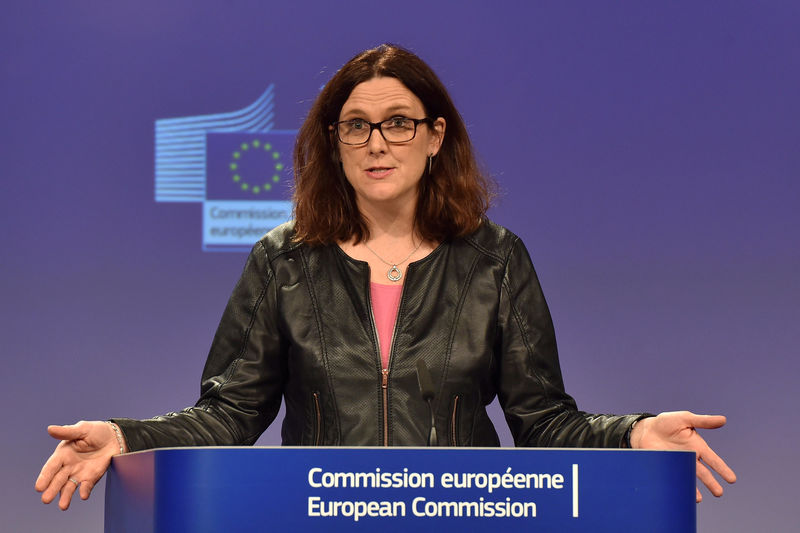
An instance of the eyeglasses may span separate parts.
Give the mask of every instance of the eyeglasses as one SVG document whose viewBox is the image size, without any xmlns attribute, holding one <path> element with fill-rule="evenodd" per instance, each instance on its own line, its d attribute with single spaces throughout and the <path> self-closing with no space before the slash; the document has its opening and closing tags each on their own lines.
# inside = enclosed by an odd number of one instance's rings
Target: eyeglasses
<svg viewBox="0 0 800 533">
<path fill-rule="evenodd" d="M 349 145 L 362 145 L 368 142 L 374 129 L 378 129 L 385 140 L 390 143 L 401 143 L 411 141 L 416 136 L 417 125 L 421 123 L 432 124 L 433 120 L 427 117 L 420 119 L 415 119 L 399 116 L 375 123 L 360 119 L 356 119 L 334 122 L 332 126 L 336 133 L 338 139 L 341 143 Z"/>
</svg>

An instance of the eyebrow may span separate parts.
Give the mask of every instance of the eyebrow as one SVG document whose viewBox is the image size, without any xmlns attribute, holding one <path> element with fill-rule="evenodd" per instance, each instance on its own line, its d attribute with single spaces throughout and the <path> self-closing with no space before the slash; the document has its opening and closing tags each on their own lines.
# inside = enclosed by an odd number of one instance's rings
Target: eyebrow
<svg viewBox="0 0 800 533">
<path fill-rule="evenodd" d="M 392 116 L 396 114 L 401 111 L 404 112 L 409 112 L 411 109 L 411 107 L 405 104 L 398 104 L 390 107 L 385 110 L 385 115 Z M 360 108 L 353 108 L 355 109 L 350 109 L 345 113 L 341 113 L 341 117 L 354 115 L 359 116 L 365 116 L 368 114 Z"/>
</svg>

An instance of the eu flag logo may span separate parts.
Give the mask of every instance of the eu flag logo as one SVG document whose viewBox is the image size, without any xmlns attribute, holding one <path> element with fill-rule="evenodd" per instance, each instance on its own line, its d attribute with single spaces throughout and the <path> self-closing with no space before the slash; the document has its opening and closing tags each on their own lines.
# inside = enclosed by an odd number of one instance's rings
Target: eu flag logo
<svg viewBox="0 0 800 533">
<path fill-rule="evenodd" d="M 207 137 L 207 169 L 206 200 L 290 200 L 292 179 L 291 170 L 292 149 L 295 137 L 293 132 L 233 133 L 222 133 L 208 132 Z"/>
<path fill-rule="evenodd" d="M 291 160 L 296 131 L 273 130 L 274 104 L 274 86 L 270 85 L 256 101 L 239 110 L 206 115 L 160 119 L 155 123 L 155 199 L 159 202 L 202 202 L 202 248 L 208 251 L 247 251 L 265 233 L 288 220 L 292 214 L 291 193 Z"/>
</svg>

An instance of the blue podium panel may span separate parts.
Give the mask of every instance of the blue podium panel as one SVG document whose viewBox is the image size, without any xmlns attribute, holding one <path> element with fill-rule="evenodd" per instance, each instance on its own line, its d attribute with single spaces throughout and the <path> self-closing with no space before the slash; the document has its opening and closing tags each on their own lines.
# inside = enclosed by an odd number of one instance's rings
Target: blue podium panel
<svg viewBox="0 0 800 533">
<path fill-rule="evenodd" d="M 105 533 L 257 532 L 293 528 L 299 531 L 495 531 L 499 528 L 543 532 L 622 532 L 675 533 L 696 531 L 695 487 L 695 453 L 633 450 L 578 449 L 375 448 L 236 448 L 176 448 L 152 450 L 114 457 L 106 484 Z"/>
</svg>

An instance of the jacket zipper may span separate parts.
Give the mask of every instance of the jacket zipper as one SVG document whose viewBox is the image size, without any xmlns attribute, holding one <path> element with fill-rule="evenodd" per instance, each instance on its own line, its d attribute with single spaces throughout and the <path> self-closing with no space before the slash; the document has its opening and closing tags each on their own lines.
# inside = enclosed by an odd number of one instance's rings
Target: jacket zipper
<svg viewBox="0 0 800 533">
<path fill-rule="evenodd" d="M 450 439 L 451 446 L 458 446 L 457 433 L 457 411 L 459 399 L 459 395 L 455 395 L 453 402 L 453 406 L 451 416 Z"/>
<path fill-rule="evenodd" d="M 371 289 L 368 281 L 368 289 L 369 293 L 368 302 L 373 333 L 378 349 L 376 354 L 381 370 L 382 408 L 383 420 L 383 446 L 389 447 L 388 430 L 388 382 L 389 372 L 392 362 L 392 353 L 394 345 L 397 323 L 402 305 L 405 288 L 405 283 L 402 285 L 401 294 L 391 338 L 388 364 L 387 368 L 382 368 L 380 348 L 380 340 L 375 322 L 371 299 Z"/>
<path fill-rule="evenodd" d="M 376 342 L 378 363 L 381 370 L 382 408 L 383 430 L 383 446 L 388 446 L 388 376 L 389 368 L 382 368 L 382 363 L 380 350 L 380 340 L 375 322 L 371 299 L 371 287 L 369 291 L 368 303 L 374 338 Z"/>
<path fill-rule="evenodd" d="M 321 410 L 319 396 L 319 392 L 314 392 L 313 394 L 315 413 L 315 421 L 314 446 L 318 446 L 321 438 Z"/>
<path fill-rule="evenodd" d="M 381 383 L 382 391 L 383 424 L 383 445 L 388 447 L 388 376 L 389 370 L 388 369 L 382 369 L 382 385 Z"/>
<path fill-rule="evenodd" d="M 398 321 L 405 291 L 405 283 L 403 283 L 400 297 L 393 327 L 390 344 L 390 348 L 387 368 L 382 370 L 383 410 L 383 424 L 384 428 L 383 437 L 383 445 L 389 447 L 388 430 L 388 384 L 389 370 L 393 362 L 393 354 Z M 408 275 L 408 267 L 405 274 Z M 380 352 L 378 356 L 380 359 Z"/>
</svg>

